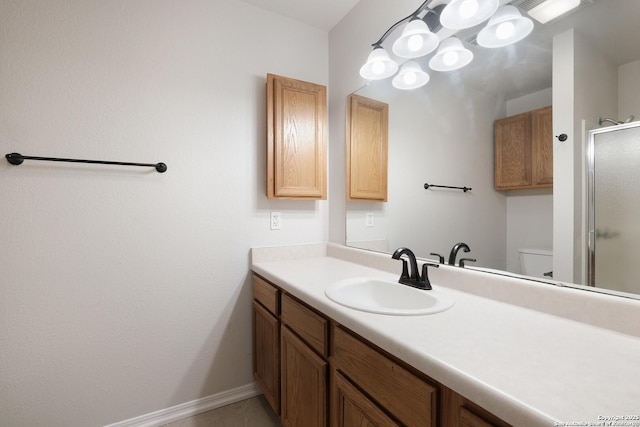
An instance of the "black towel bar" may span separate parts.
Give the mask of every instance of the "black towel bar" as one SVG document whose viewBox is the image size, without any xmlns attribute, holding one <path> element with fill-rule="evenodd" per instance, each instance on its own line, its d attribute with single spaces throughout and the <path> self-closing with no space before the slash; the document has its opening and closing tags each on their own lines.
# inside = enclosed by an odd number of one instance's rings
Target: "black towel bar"
<svg viewBox="0 0 640 427">
<path fill-rule="evenodd" d="M 425 189 L 429 189 L 431 187 L 443 188 L 452 189 L 457 189 L 461 190 L 466 193 L 467 191 L 471 191 L 473 189 L 469 187 L 444 186 L 442 185 L 437 185 L 425 183 L 424 186 Z"/>
<path fill-rule="evenodd" d="M 5 156 L 8 162 L 13 165 L 18 165 L 22 164 L 24 160 L 31 160 L 50 161 L 61 162 L 84 163 L 96 164 L 115 165 L 151 167 L 155 168 L 157 172 L 162 173 L 167 172 L 167 165 L 164 163 L 157 163 L 153 164 L 149 163 L 120 162 L 110 161 L 90 160 L 59 158 L 46 157 L 28 156 L 24 156 L 18 153 L 10 153 Z"/>
</svg>

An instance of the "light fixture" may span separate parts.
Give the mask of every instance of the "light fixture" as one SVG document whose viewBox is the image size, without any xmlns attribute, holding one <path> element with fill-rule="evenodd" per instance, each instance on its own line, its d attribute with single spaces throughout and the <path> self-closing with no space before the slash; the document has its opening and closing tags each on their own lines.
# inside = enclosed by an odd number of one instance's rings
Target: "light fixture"
<svg viewBox="0 0 640 427">
<path fill-rule="evenodd" d="M 463 46 L 461 40 L 455 37 L 450 37 L 440 42 L 439 31 L 448 35 L 454 34 L 460 29 L 472 27 L 489 19 L 488 25 L 477 34 L 476 40 L 481 47 L 502 47 L 516 42 L 527 36 L 533 30 L 533 21 L 521 15 L 515 6 L 509 5 L 498 7 L 503 0 L 454 0 L 444 3 L 440 0 L 425 0 L 414 12 L 392 25 L 379 40 L 372 44 L 373 49 L 370 53 L 365 64 L 360 69 L 360 75 L 367 80 L 383 80 L 397 74 L 392 81 L 393 86 L 399 89 L 414 89 L 422 86 L 428 82 L 430 77 L 414 59 L 430 54 L 440 45 L 438 51 L 428 62 L 429 67 L 436 71 L 451 71 L 459 69 L 467 65 L 473 60 L 474 54 Z M 382 46 L 386 39 L 403 25 L 402 34 L 393 42 L 391 58 Z M 410 59 L 400 67 L 399 72 L 398 58 Z"/>
<path fill-rule="evenodd" d="M 533 21 L 521 15 L 519 11 L 515 6 L 506 5 L 499 8 L 486 25 L 478 34 L 477 38 L 477 42 L 480 46 L 490 48 L 496 48 L 506 46 L 517 42 L 525 38 L 532 31 L 534 26 Z"/>
<path fill-rule="evenodd" d="M 378 80 L 387 78 L 395 74 L 398 69 L 398 64 L 390 58 L 386 51 L 382 47 L 378 46 L 369 54 L 367 61 L 360 69 L 360 75 L 364 78 L 370 80 Z"/>
<path fill-rule="evenodd" d="M 429 67 L 436 71 L 451 71 L 462 68 L 471 62 L 473 58 L 473 53 L 464 47 L 459 39 L 455 37 L 451 37 L 442 41 L 435 56 L 433 56 L 429 62 Z"/>
<path fill-rule="evenodd" d="M 414 61 L 408 61 L 402 65 L 399 73 L 393 78 L 392 83 L 395 88 L 404 90 L 415 89 L 425 85 L 429 81 L 430 77 L 427 73 L 422 70 L 418 63 Z"/>
<path fill-rule="evenodd" d="M 528 11 L 529 15 L 538 21 L 543 24 L 548 22 L 573 9 L 579 6 L 582 0 L 546 0 Z"/>
<path fill-rule="evenodd" d="M 423 56 L 432 52 L 438 46 L 439 40 L 438 36 L 431 32 L 427 24 L 421 19 L 414 19 L 407 24 L 403 30 L 402 34 L 393 44 L 392 50 L 395 55 L 404 58 L 415 58 Z"/>
<path fill-rule="evenodd" d="M 440 21 L 443 27 L 451 29 L 463 29 L 472 27 L 485 21 L 491 17 L 496 11 L 499 5 L 499 0 L 452 0 L 444 9 L 440 17 Z"/>
</svg>

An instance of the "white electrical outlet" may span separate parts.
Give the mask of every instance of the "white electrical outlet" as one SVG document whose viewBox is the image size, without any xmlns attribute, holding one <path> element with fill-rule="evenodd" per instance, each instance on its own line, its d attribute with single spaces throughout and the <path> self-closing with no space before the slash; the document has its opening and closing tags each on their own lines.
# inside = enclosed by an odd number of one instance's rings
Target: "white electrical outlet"
<svg viewBox="0 0 640 427">
<path fill-rule="evenodd" d="M 374 227 L 374 213 L 372 212 L 367 212 L 366 215 L 365 226 L 368 227 Z"/>
<path fill-rule="evenodd" d="M 273 212 L 272 210 L 270 217 L 270 229 L 273 230 L 280 230 L 281 228 L 281 220 L 282 220 L 280 212 Z"/>
</svg>

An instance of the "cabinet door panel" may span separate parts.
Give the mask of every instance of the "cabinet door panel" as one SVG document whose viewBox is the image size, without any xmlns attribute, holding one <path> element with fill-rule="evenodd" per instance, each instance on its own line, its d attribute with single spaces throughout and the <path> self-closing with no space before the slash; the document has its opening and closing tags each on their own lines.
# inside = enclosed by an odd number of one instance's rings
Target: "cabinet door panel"
<svg viewBox="0 0 640 427">
<path fill-rule="evenodd" d="M 532 182 L 532 176 L 531 157 L 532 153 L 531 144 L 531 129 L 530 112 L 498 120 L 497 119 L 494 126 L 495 148 L 495 189 L 509 189 L 527 186 L 531 186 Z"/>
<path fill-rule="evenodd" d="M 253 341 L 254 345 L 253 354 L 253 367 L 254 377 L 264 394 L 266 399 L 274 410 L 276 414 L 280 414 L 280 398 L 279 377 L 280 373 L 279 344 L 279 320 L 254 300 L 253 304 Z"/>
<path fill-rule="evenodd" d="M 281 333 L 281 419 L 285 427 L 327 427 L 327 380 L 328 364 L 316 354 L 293 333 L 283 325 Z"/>
<path fill-rule="evenodd" d="M 387 201 L 388 115 L 388 104 L 356 95 L 350 95 L 349 100 L 347 119 L 347 195 L 349 200 L 362 200 Z"/>
<path fill-rule="evenodd" d="M 401 426 L 388 416 L 336 370 L 332 377 L 332 387 L 331 391 L 332 401 L 332 414 L 331 427 L 397 427 Z"/>
<path fill-rule="evenodd" d="M 326 86 L 319 85 L 275 75 L 268 74 L 267 79 L 267 194 L 268 198 L 326 199 Z"/>
<path fill-rule="evenodd" d="M 537 186 L 551 186 L 553 183 L 553 139 L 552 116 L 552 107 L 547 107 L 532 112 L 533 153 L 534 165 L 533 184 Z"/>
</svg>

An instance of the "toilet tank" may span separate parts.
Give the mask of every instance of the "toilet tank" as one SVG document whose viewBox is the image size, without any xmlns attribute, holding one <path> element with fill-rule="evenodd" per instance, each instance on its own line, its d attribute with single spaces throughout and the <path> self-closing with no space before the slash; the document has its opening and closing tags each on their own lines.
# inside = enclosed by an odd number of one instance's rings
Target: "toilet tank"
<svg viewBox="0 0 640 427">
<path fill-rule="evenodd" d="M 551 273 L 553 268 L 553 256 L 552 251 L 541 249 L 519 249 L 520 266 L 523 274 L 527 276 L 550 279 L 553 278 L 547 273 Z"/>
</svg>

